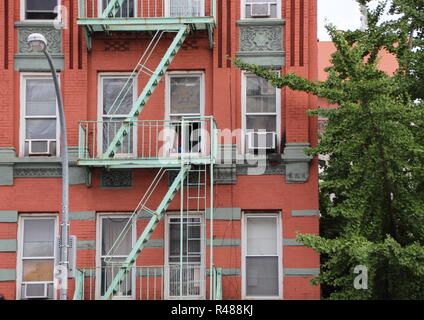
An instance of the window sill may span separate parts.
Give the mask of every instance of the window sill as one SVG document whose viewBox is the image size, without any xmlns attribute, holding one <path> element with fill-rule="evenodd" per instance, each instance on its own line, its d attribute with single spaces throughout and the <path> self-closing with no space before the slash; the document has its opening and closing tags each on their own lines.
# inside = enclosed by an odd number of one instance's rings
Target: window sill
<svg viewBox="0 0 424 320">
<path fill-rule="evenodd" d="M 14 26 L 18 28 L 21 27 L 56 27 L 56 29 L 59 25 L 60 29 L 64 28 L 64 24 L 61 22 L 55 19 L 49 20 L 32 20 L 31 19 L 27 20 L 15 21 Z"/>
</svg>

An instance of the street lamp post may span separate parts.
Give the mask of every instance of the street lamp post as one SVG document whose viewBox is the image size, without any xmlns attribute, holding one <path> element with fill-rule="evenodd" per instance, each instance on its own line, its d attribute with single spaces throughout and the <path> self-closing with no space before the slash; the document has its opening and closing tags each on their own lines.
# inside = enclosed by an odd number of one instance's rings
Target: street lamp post
<svg viewBox="0 0 424 320">
<path fill-rule="evenodd" d="M 68 203 L 69 201 L 69 175 L 67 141 L 65 117 L 64 113 L 63 102 L 56 71 L 51 57 L 47 50 L 47 41 L 43 35 L 38 33 L 33 33 L 28 37 L 27 42 L 31 46 L 33 51 L 38 52 L 43 52 L 47 58 L 53 77 L 57 100 L 60 125 L 61 145 L 62 182 L 62 212 L 61 235 L 61 244 L 62 248 L 61 253 L 61 257 L 58 270 L 60 273 L 59 277 L 60 281 L 60 300 L 67 300 L 68 265 L 69 227 Z"/>
</svg>

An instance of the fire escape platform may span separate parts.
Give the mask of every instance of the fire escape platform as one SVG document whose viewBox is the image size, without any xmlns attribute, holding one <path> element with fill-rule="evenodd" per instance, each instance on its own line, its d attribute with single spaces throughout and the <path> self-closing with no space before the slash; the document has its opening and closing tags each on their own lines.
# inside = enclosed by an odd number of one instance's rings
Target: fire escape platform
<svg viewBox="0 0 424 320">
<path fill-rule="evenodd" d="M 100 158 L 94 159 L 81 159 L 76 162 L 80 166 L 99 167 L 116 168 L 180 168 L 184 164 L 188 163 L 196 165 L 206 165 L 214 163 L 214 159 L 211 159 L 211 157 L 193 157 L 189 158 L 146 158 L 124 159 L 104 159 Z"/>
<path fill-rule="evenodd" d="M 83 26 L 85 26 L 89 32 L 96 32 L 119 31 L 125 32 L 128 31 L 143 31 L 166 30 L 178 30 L 183 25 L 191 25 L 194 30 L 209 30 L 211 26 L 214 27 L 215 22 L 213 17 L 159 17 L 137 18 L 132 18 L 79 18 L 77 24 Z"/>
<path fill-rule="evenodd" d="M 146 0 L 138 4 L 137 10 L 131 11 L 125 11 L 129 7 L 123 8 L 124 0 L 110 0 L 108 5 L 104 9 L 98 1 L 92 0 L 78 0 L 78 15 L 77 24 L 84 27 L 85 34 L 87 39 L 87 48 L 90 52 L 92 45 L 92 37 L 94 33 L 127 32 L 135 32 L 170 31 L 177 31 L 183 26 L 190 26 L 190 31 L 202 30 L 206 30 L 210 44 L 210 48 L 213 48 L 213 33 L 216 23 L 216 0 L 211 0 L 207 7 L 206 2 L 190 1 L 186 3 L 181 7 L 172 7 L 171 3 L 159 2 L 156 0 Z"/>
</svg>

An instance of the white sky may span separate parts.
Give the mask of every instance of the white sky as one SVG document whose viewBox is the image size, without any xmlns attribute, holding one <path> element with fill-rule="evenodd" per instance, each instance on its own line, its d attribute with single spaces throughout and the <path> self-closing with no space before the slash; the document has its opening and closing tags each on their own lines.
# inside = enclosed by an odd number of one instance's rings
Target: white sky
<svg viewBox="0 0 424 320">
<path fill-rule="evenodd" d="M 331 40 L 327 33 L 327 31 L 325 28 L 325 24 L 329 23 L 335 24 L 338 28 L 343 30 L 352 29 L 356 29 L 360 27 L 360 15 L 359 6 L 355 0 L 318 0 L 318 39 L 321 41 L 327 41 Z"/>
<path fill-rule="evenodd" d="M 327 41 L 331 40 L 329 37 L 325 28 L 325 24 L 329 23 L 329 22 L 335 25 L 340 29 L 345 30 L 349 29 L 353 30 L 361 27 L 359 6 L 355 0 L 318 0 L 318 39 L 321 41 Z M 370 4 L 374 5 L 378 2 L 375 1 Z"/>
</svg>

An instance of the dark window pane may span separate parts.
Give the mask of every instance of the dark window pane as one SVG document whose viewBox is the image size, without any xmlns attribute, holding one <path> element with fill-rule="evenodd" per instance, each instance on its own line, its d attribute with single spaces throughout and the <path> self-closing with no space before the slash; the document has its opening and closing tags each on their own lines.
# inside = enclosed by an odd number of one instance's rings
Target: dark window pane
<svg viewBox="0 0 424 320">
<path fill-rule="evenodd" d="M 249 296 L 278 296 L 279 294 L 278 260 L 278 257 L 246 257 L 246 294 Z"/>
<path fill-rule="evenodd" d="M 57 0 L 26 0 L 26 9 L 25 7 L 26 13 L 26 19 L 35 19 L 46 20 L 55 19 L 58 13 L 54 13 L 54 10 L 57 5 Z"/>
<path fill-rule="evenodd" d="M 27 5 L 26 8 L 28 10 L 32 10 L 49 11 L 53 11 L 54 9 L 57 5 L 57 0 L 26 0 Z"/>
<path fill-rule="evenodd" d="M 28 79 L 26 82 L 26 116 L 38 116 L 43 115 L 56 116 L 56 98 L 54 84 L 52 79 Z"/>
<path fill-rule="evenodd" d="M 125 115 L 129 113 L 132 107 L 134 98 L 133 91 L 133 81 L 131 78 L 130 80 L 122 78 L 104 78 L 103 81 L 103 115 Z"/>
<path fill-rule="evenodd" d="M 118 11 L 115 16 L 117 18 L 122 18 L 133 17 L 135 16 L 134 5 L 134 0 L 125 0 Z M 112 0 L 103 0 L 103 10 L 105 10 L 107 6 L 110 2 Z"/>
<path fill-rule="evenodd" d="M 186 76 L 184 77 L 171 77 L 170 81 L 171 83 L 171 114 L 200 114 L 200 76 Z"/>
<path fill-rule="evenodd" d="M 52 257 L 54 254 L 54 226 L 55 222 L 54 219 L 24 219 L 24 232 L 23 255 L 25 257 Z"/>
<path fill-rule="evenodd" d="M 200 221 L 197 219 L 193 221 L 185 219 L 184 219 L 182 224 L 183 232 L 183 242 L 182 240 L 183 250 L 182 259 L 184 263 L 191 262 L 201 262 L 201 238 L 200 240 L 201 232 Z M 180 223 L 171 223 L 169 228 L 170 232 L 169 241 L 169 263 L 179 263 L 180 261 L 181 243 L 180 239 L 181 225 Z"/>
<path fill-rule="evenodd" d="M 261 113 L 276 112 L 276 89 L 266 80 L 257 76 L 253 75 L 247 75 L 246 78 L 246 113 Z"/>
<path fill-rule="evenodd" d="M 268 132 L 276 132 L 276 115 L 270 116 L 254 115 L 256 116 L 247 116 L 246 119 L 246 129 L 250 131 L 256 131 L 254 132 L 261 130 Z"/>
<path fill-rule="evenodd" d="M 129 218 L 102 218 L 102 255 L 107 255 L 127 223 Z M 131 230 L 126 233 L 124 238 L 119 247 L 115 248 L 112 255 L 127 255 L 130 253 L 132 246 L 132 235 Z"/>
<path fill-rule="evenodd" d="M 26 139 L 56 139 L 56 119 L 32 119 L 26 121 Z"/>
</svg>

